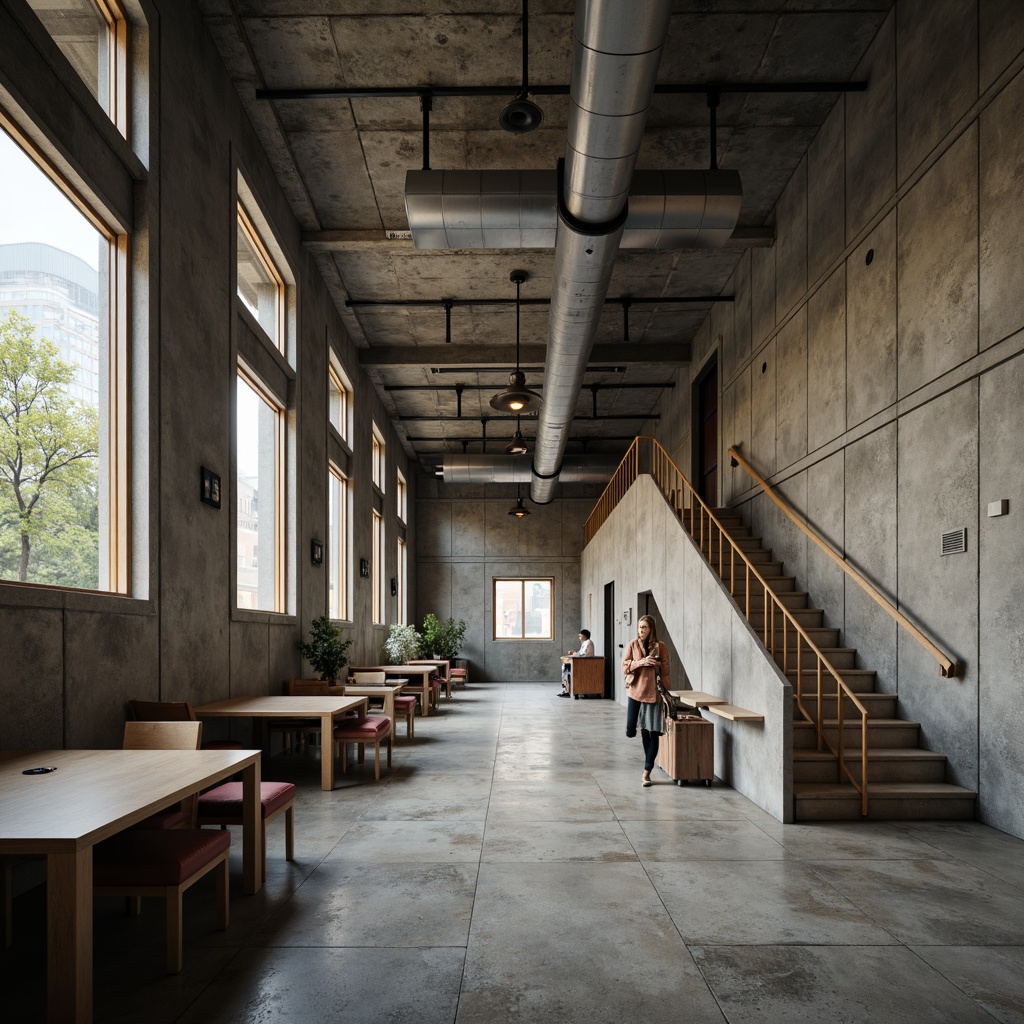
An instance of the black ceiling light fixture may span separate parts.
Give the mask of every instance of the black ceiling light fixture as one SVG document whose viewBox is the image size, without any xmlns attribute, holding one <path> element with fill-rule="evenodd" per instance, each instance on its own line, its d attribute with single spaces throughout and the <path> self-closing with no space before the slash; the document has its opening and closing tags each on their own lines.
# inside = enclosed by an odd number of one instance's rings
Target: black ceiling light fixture
<svg viewBox="0 0 1024 1024">
<path fill-rule="evenodd" d="M 505 449 L 507 455 L 521 456 L 528 454 L 529 450 L 522 435 L 520 423 L 520 418 L 517 414 L 517 425 L 513 437 Z"/>
<path fill-rule="evenodd" d="M 530 514 L 529 510 L 524 507 L 523 503 L 523 499 L 520 494 L 519 484 L 517 487 L 517 499 L 516 504 L 513 508 L 509 510 L 507 514 L 516 518 L 521 519 Z"/>
<path fill-rule="evenodd" d="M 519 368 L 520 352 L 520 286 L 529 278 L 524 270 L 513 270 L 510 275 L 509 280 L 516 285 L 516 368 L 509 376 L 509 385 L 490 399 L 490 406 L 498 411 L 517 414 L 531 412 L 539 408 L 542 400 L 540 395 L 526 387 L 525 376 Z"/>
<path fill-rule="evenodd" d="M 518 96 L 501 110 L 498 118 L 500 126 L 506 131 L 513 134 L 525 134 L 536 130 L 543 122 L 543 112 L 539 106 L 527 98 L 529 92 L 528 75 L 528 0 L 522 0 L 522 88 Z"/>
</svg>

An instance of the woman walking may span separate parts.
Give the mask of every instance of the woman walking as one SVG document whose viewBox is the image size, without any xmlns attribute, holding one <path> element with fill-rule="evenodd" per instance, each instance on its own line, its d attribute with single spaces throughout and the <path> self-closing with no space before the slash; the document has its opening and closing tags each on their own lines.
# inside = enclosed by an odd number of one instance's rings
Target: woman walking
<svg viewBox="0 0 1024 1024">
<path fill-rule="evenodd" d="M 660 736 L 664 730 L 662 703 L 657 688 L 658 679 L 666 689 L 671 689 L 668 654 L 664 644 L 658 641 L 653 616 L 645 615 L 638 620 L 637 637 L 630 642 L 622 663 L 624 674 L 633 676 L 632 683 L 627 683 L 627 710 L 626 737 L 635 737 L 638 726 L 641 732 L 644 754 L 643 788 L 653 785 L 650 776 L 658 752 Z"/>
</svg>

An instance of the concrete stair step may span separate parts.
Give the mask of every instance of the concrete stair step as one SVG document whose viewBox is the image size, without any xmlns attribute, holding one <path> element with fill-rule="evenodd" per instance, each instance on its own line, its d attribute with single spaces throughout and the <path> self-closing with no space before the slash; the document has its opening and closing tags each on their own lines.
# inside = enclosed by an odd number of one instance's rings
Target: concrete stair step
<svg viewBox="0 0 1024 1024">
<path fill-rule="evenodd" d="M 812 636 L 812 640 L 827 660 L 837 669 L 855 669 L 857 649 L 824 645 Z M 785 639 L 785 657 L 781 632 L 777 640 L 774 656 L 776 663 L 781 667 L 786 663 L 786 669 L 795 669 L 797 662 L 794 636 L 791 632 Z M 805 645 L 801 643 L 800 662 L 805 669 L 816 670 L 817 655 Z"/>
<path fill-rule="evenodd" d="M 877 693 L 858 693 L 858 698 L 867 710 L 869 718 L 896 719 L 897 698 L 894 694 Z M 837 717 L 836 710 L 837 700 L 835 695 L 823 694 L 822 703 L 826 719 L 833 720 Z M 814 716 L 817 712 L 817 693 L 810 695 L 805 694 L 802 699 L 804 707 Z M 859 712 L 849 697 L 844 697 L 844 717 L 848 719 L 855 714 L 859 716 Z M 794 716 L 800 713 L 794 710 Z"/>
<path fill-rule="evenodd" d="M 853 691 L 859 694 L 874 692 L 877 674 L 874 670 L 868 669 L 848 668 L 835 666 L 840 677 Z M 816 670 L 810 670 L 805 669 L 802 673 L 802 694 L 816 693 Z M 823 671 L 823 684 L 826 691 L 835 688 L 835 681 L 831 674 Z M 784 673 L 796 691 L 796 668 L 792 667 Z"/>
<path fill-rule="evenodd" d="M 920 723 L 897 719 L 876 719 L 868 718 L 867 742 L 868 748 L 919 748 Z M 793 750 L 817 748 L 817 734 L 815 725 L 806 721 L 795 710 L 793 728 Z M 853 751 L 859 756 L 861 744 L 861 725 L 858 717 L 854 725 L 844 721 L 844 743 L 846 751 Z M 836 720 L 826 720 L 824 724 L 825 732 L 835 745 L 838 731 Z"/>
<path fill-rule="evenodd" d="M 947 756 L 918 748 L 868 748 L 868 782 L 901 783 L 945 783 Z M 821 751 L 811 750 L 794 750 L 794 782 L 839 783 L 838 760 L 827 750 Z M 848 758 L 847 765 L 855 778 L 860 779 L 861 767 L 859 756 Z"/>
<path fill-rule="evenodd" d="M 969 820 L 974 818 L 977 793 L 949 783 L 878 783 L 873 785 L 868 781 L 868 817 L 877 820 Z M 820 820 L 853 820 L 861 818 L 861 796 L 852 785 L 825 783 L 794 783 L 794 818 L 799 821 Z"/>
</svg>

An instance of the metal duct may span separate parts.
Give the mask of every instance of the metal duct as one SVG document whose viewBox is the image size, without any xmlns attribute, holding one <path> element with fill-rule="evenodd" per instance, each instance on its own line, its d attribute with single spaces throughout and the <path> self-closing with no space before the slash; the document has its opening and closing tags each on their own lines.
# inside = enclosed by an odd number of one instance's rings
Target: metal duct
<svg viewBox="0 0 1024 1024">
<path fill-rule="evenodd" d="M 406 206 L 408 222 L 417 249 L 550 248 L 555 246 L 558 200 L 556 171 L 491 170 L 487 171 L 409 170 L 406 176 Z M 622 248 L 664 249 L 720 247 L 727 242 L 738 221 L 742 200 L 740 177 L 736 170 L 636 171 L 629 188 L 628 212 L 620 244 Z"/>
<path fill-rule="evenodd" d="M 526 484 L 532 481 L 532 472 L 529 460 L 517 456 L 461 455 L 445 455 L 442 462 L 442 474 L 444 483 L 467 484 Z M 572 455 L 564 459 L 559 481 L 566 483 L 602 484 L 608 482 L 621 460 L 615 455 L 581 456 Z"/>
<path fill-rule="evenodd" d="M 624 213 L 672 9 L 671 0 L 653 0 L 640 6 L 623 0 L 577 0 L 567 153 L 557 231 L 548 345 L 544 373 L 544 402 L 539 417 L 533 465 L 532 501 L 544 505 L 552 500 L 581 387 L 624 225 Z"/>
</svg>

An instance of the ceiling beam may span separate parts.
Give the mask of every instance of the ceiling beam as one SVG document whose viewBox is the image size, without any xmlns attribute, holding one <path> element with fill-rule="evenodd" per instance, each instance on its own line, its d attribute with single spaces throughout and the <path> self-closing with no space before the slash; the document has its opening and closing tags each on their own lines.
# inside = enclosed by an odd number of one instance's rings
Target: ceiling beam
<svg viewBox="0 0 1024 1024">
<path fill-rule="evenodd" d="M 379 347 L 359 350 L 359 363 L 363 368 L 430 367 L 464 366 L 478 369 L 493 363 L 495 368 L 505 370 L 515 366 L 515 345 L 483 346 L 453 345 Z M 691 344 L 686 342 L 667 344 L 598 344 L 593 347 L 590 358 L 595 362 L 619 366 L 634 364 L 654 364 L 670 366 L 684 366 L 691 362 Z M 544 367 L 547 346 L 538 345 L 521 346 L 520 367 Z"/>
</svg>

